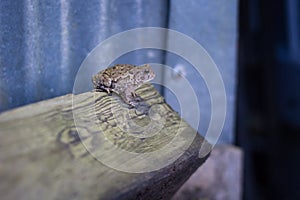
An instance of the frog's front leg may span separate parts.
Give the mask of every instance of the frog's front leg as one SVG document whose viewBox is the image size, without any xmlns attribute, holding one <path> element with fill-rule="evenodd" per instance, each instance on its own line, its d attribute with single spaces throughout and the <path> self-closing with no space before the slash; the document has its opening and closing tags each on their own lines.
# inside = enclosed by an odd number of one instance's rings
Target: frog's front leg
<svg viewBox="0 0 300 200">
<path fill-rule="evenodd" d="M 132 96 L 135 101 L 142 101 L 142 98 L 139 96 L 134 92 L 132 92 Z"/>
<path fill-rule="evenodd" d="M 106 89 L 106 90 L 108 94 L 108 96 L 112 96 L 112 93 L 110 89 Z"/>
<path fill-rule="evenodd" d="M 136 104 L 136 103 L 134 95 L 136 96 L 134 90 L 131 89 L 133 88 L 127 88 L 126 90 L 120 93 L 119 94 L 125 103 L 130 105 L 134 107 Z"/>
<path fill-rule="evenodd" d="M 103 86 L 99 86 L 101 87 L 96 88 L 96 91 L 105 91 L 108 95 L 109 96 L 113 95 L 112 94 L 112 90 L 109 88 Z"/>
<path fill-rule="evenodd" d="M 133 91 L 132 93 L 131 91 L 132 97 L 133 97 L 135 101 L 140 101 L 143 99 L 135 93 L 135 91 Z"/>
</svg>

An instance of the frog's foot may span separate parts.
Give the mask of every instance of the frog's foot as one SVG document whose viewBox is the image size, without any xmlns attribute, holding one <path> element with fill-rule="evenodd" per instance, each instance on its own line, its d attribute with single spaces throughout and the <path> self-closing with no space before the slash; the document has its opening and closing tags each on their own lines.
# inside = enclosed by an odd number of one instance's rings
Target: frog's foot
<svg viewBox="0 0 300 200">
<path fill-rule="evenodd" d="M 126 103 L 129 105 L 129 108 L 133 108 L 137 106 L 138 103 L 133 99 L 129 99 L 129 101 L 128 99 Z"/>
<path fill-rule="evenodd" d="M 103 89 L 107 94 L 108 96 L 112 96 L 112 92 L 114 91 L 109 88 L 105 88 Z"/>
<path fill-rule="evenodd" d="M 113 95 L 112 94 L 110 90 L 105 88 L 99 87 L 95 88 L 95 91 L 98 92 L 106 92 L 108 95 L 109 96 Z"/>
<path fill-rule="evenodd" d="M 139 115 L 147 115 L 150 109 L 150 108 L 144 101 L 143 102 L 141 97 L 138 96 L 134 98 L 132 97 L 128 98 L 127 96 L 127 98 L 123 98 L 124 102 L 128 105 L 128 109 L 135 109 L 138 116 Z"/>
<path fill-rule="evenodd" d="M 93 90 L 96 92 L 104 92 L 102 89 L 96 88 Z"/>
<path fill-rule="evenodd" d="M 129 104 L 127 105 L 129 105 L 128 108 L 128 109 L 132 109 L 135 108 L 135 105 Z"/>
<path fill-rule="evenodd" d="M 134 96 L 134 99 L 136 102 L 140 102 L 144 100 L 139 96 L 136 96 L 135 98 Z"/>
</svg>

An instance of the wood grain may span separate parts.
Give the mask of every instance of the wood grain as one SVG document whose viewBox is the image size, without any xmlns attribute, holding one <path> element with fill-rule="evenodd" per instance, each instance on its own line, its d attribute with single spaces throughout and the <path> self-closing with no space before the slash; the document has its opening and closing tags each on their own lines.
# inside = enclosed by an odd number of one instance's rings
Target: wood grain
<svg viewBox="0 0 300 200">
<path fill-rule="evenodd" d="M 93 91 L 77 95 L 67 95 L 30 105 L 0 114 L 0 193 L 1 199 L 169 199 L 189 176 L 205 161 L 209 154 L 202 158 L 198 157 L 200 146 L 206 144 L 208 153 L 210 145 L 200 136 L 167 105 L 152 85 L 146 84 L 137 90 L 137 94 L 143 99 L 136 108 L 128 108 L 117 95 L 109 96 L 105 93 Z"/>
</svg>

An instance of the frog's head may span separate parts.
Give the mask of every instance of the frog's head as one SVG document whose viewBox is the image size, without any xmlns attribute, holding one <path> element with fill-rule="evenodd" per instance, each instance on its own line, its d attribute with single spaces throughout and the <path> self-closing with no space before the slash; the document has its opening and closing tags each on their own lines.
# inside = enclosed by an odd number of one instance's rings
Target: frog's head
<svg viewBox="0 0 300 200">
<path fill-rule="evenodd" d="M 153 70 L 149 64 L 144 64 L 146 65 L 143 65 L 139 67 L 139 71 L 138 73 L 140 78 L 145 82 L 149 81 L 155 78 L 155 74 Z"/>
</svg>

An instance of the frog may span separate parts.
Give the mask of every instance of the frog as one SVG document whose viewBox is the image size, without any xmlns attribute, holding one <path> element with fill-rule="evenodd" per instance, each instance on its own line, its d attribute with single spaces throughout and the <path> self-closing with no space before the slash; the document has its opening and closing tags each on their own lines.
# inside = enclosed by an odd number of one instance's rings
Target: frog
<svg viewBox="0 0 300 200">
<path fill-rule="evenodd" d="M 155 78 L 155 74 L 153 70 L 149 64 L 146 64 L 139 66 L 128 64 L 116 64 L 116 65 L 109 67 L 106 69 L 97 73 L 97 74 L 92 77 L 93 86 L 96 91 L 103 91 L 108 93 L 108 95 L 115 93 L 121 97 L 125 103 L 133 107 L 136 105 L 136 102 L 142 100 L 136 94 L 135 90 L 145 83 L 150 81 Z"/>
</svg>

